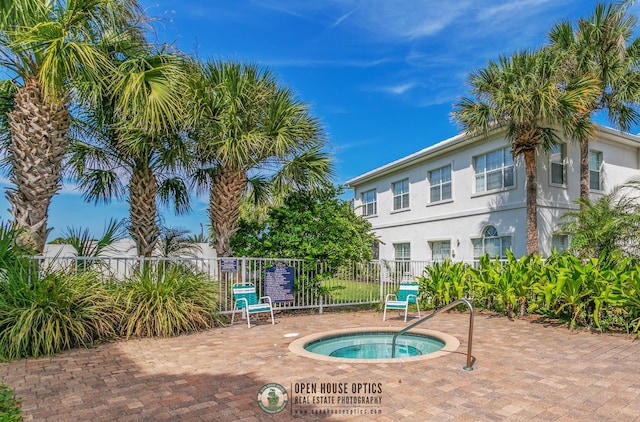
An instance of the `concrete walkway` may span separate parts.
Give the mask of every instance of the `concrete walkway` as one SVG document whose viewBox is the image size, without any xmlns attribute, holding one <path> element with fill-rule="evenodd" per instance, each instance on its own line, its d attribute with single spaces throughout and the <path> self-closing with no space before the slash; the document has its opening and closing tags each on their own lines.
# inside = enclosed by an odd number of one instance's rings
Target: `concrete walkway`
<svg viewBox="0 0 640 422">
<path fill-rule="evenodd" d="M 473 353 L 476 360 L 473 371 L 462 370 L 466 360 L 468 315 L 453 313 L 440 315 L 427 323 L 425 328 L 449 333 L 461 341 L 458 350 L 438 358 L 416 362 L 355 364 L 324 362 L 296 355 L 287 350 L 289 343 L 296 338 L 284 335 L 298 332 L 298 337 L 339 328 L 406 325 L 396 314 L 383 324 L 381 312 L 359 312 L 304 315 L 276 315 L 275 327 L 263 320 L 249 329 L 242 323 L 180 338 L 132 340 L 103 345 L 90 350 L 73 350 L 48 358 L 23 360 L 0 364 L 0 377 L 23 399 L 23 414 L 26 421 L 211 421 L 312 420 L 423 421 L 640 421 L 640 342 L 628 336 L 569 332 L 566 327 L 476 314 Z M 265 413 L 258 404 L 258 394 L 264 385 L 277 382 L 287 390 L 289 405 L 278 414 Z M 353 403 L 339 404 L 335 402 L 346 398 Z M 347 390 L 347 394 L 333 393 L 339 388 Z"/>
</svg>

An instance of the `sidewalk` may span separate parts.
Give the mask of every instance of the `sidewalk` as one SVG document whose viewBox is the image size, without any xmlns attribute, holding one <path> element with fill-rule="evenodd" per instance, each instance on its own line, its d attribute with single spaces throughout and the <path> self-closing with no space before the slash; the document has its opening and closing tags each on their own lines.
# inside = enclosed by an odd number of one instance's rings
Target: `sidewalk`
<svg viewBox="0 0 640 422">
<path fill-rule="evenodd" d="M 276 315 L 275 327 L 263 320 L 249 329 L 243 323 L 178 338 L 133 340 L 102 345 L 90 350 L 72 350 L 52 357 L 0 363 L 0 377 L 23 399 L 23 417 L 27 421 L 203 421 L 319 420 L 418 421 L 640 421 L 640 342 L 629 336 L 570 332 L 566 327 L 476 314 L 473 343 L 474 371 L 465 371 L 467 343 L 468 314 L 443 314 L 426 323 L 426 328 L 451 334 L 460 340 L 458 351 L 438 358 L 409 363 L 336 364 L 302 357 L 289 352 L 288 343 L 302 336 L 338 328 L 406 326 L 395 314 L 383 324 L 381 312 L 355 312 L 306 315 Z M 292 405 L 292 401 L 303 396 L 310 400 L 322 394 L 297 394 L 293 390 L 321 384 L 332 386 L 343 384 L 349 389 L 356 385 L 380 386 L 381 392 L 372 395 L 381 399 L 380 404 L 356 406 L 329 404 Z M 257 402 L 259 390 L 269 382 L 285 386 L 291 403 L 281 412 L 273 415 L 262 411 Z M 357 408 L 376 413 L 356 417 L 344 413 Z M 291 333 L 299 333 L 298 337 L 284 337 Z"/>
</svg>

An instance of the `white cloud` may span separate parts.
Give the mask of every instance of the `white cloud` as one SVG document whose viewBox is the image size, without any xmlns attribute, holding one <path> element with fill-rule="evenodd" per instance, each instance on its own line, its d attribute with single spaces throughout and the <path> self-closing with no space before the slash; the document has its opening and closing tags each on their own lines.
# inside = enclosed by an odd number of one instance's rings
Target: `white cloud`
<svg viewBox="0 0 640 422">
<path fill-rule="evenodd" d="M 382 87 L 378 90 L 392 94 L 399 95 L 403 94 L 410 90 L 416 86 L 416 84 L 412 82 L 408 82 L 410 83 L 406 83 L 392 86 Z"/>
<path fill-rule="evenodd" d="M 271 59 L 261 60 L 260 63 L 265 66 L 284 67 L 351 67 L 364 68 L 377 66 L 391 61 L 387 59 L 357 60 L 345 60 L 341 59 L 331 60 L 314 59 L 306 58 L 296 58 L 294 59 Z"/>
<path fill-rule="evenodd" d="M 355 10 L 353 10 L 347 13 L 346 13 L 337 19 L 337 20 L 329 27 L 334 28 L 338 26 L 346 19 L 351 15 L 352 15 Z"/>
</svg>

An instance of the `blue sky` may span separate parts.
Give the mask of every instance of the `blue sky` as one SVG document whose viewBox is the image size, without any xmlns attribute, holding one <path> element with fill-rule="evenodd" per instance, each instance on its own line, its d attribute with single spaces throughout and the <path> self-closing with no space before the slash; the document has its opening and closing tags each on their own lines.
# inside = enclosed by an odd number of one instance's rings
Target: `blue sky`
<svg viewBox="0 0 640 422">
<path fill-rule="evenodd" d="M 156 36 L 158 42 L 172 42 L 183 51 L 205 58 L 228 59 L 259 64 L 272 70 L 281 83 L 293 89 L 323 123 L 337 172 L 336 183 L 343 183 L 349 179 L 457 134 L 459 129 L 450 120 L 451 105 L 466 91 L 465 80 L 469 73 L 501 55 L 541 46 L 546 42 L 546 34 L 554 22 L 589 16 L 597 2 L 589 0 L 315 0 L 140 0 L 148 15 L 156 18 Z M 89 228 L 96 235 L 101 234 L 105 222 L 111 217 L 124 218 L 129 214 L 126 202 L 97 207 L 83 202 L 72 181 L 66 181 L 63 190 L 53 199 L 48 226 L 54 227 L 50 241 L 69 226 Z M 175 217 L 170 211 L 162 210 L 165 225 L 199 232 L 207 223 L 206 198 L 194 201 L 194 210 L 189 216 Z M 3 194 L 0 200 L 0 220 L 9 220 L 8 204 Z"/>
</svg>

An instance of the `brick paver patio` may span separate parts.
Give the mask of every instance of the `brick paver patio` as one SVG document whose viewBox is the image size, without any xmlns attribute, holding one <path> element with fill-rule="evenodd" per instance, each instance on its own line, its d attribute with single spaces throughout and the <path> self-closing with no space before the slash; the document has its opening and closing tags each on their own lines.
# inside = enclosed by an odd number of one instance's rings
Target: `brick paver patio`
<svg viewBox="0 0 640 422">
<path fill-rule="evenodd" d="M 23 415 L 27 421 L 233 421 L 285 420 L 460 421 L 640 421 L 640 342 L 628 336 L 569 332 L 566 327 L 485 315 L 476 315 L 473 352 L 476 361 L 473 371 L 465 371 L 468 315 L 453 313 L 440 315 L 427 323 L 424 328 L 446 332 L 461 340 L 458 350 L 445 356 L 419 362 L 350 364 L 319 361 L 292 354 L 287 347 L 296 337 L 285 337 L 290 332 L 301 336 L 338 328 L 381 326 L 405 326 L 402 319 L 395 317 L 383 323 L 381 312 L 355 312 L 306 315 L 277 315 L 275 327 L 263 320 L 249 330 L 243 323 L 178 338 L 133 340 L 102 345 L 90 350 L 73 350 L 52 357 L 0 363 L 0 377 L 23 399 Z M 267 383 L 277 383 L 287 388 L 290 401 L 303 396 L 292 391 L 296 385 L 345 384 L 349 390 L 360 384 L 380 385 L 381 393 L 356 395 L 378 397 L 382 403 L 374 405 L 293 405 L 276 414 L 265 413 L 257 404 L 258 391 Z M 376 413 L 354 416 L 344 412 L 366 411 Z"/>
</svg>

